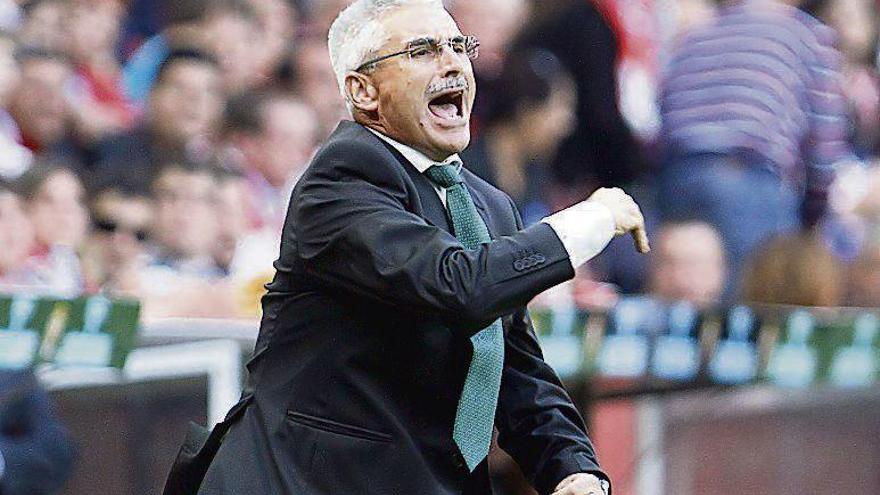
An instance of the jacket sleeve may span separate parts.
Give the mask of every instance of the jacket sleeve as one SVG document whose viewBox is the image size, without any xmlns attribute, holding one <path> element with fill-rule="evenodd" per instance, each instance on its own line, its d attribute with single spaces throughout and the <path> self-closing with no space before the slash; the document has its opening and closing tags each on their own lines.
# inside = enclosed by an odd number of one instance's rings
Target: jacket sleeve
<svg viewBox="0 0 880 495">
<path fill-rule="evenodd" d="M 294 242 L 307 274 L 332 289 L 393 308 L 435 317 L 452 329 L 470 335 L 504 314 L 510 313 L 542 291 L 574 276 L 566 250 L 550 226 L 542 224 L 497 239 L 476 250 L 468 250 L 451 234 L 428 223 L 411 209 L 417 192 L 407 185 L 406 172 L 396 164 L 391 164 L 374 148 L 353 141 L 329 146 L 317 158 L 294 192 L 284 242 Z M 530 256 L 533 263 L 522 263 L 522 259 Z"/>
<path fill-rule="evenodd" d="M 552 368 L 545 362 L 527 310 L 523 306 L 506 321 L 505 358 L 496 422 L 499 432 L 498 440 L 500 447 L 513 457 L 529 480 L 541 495 L 552 493 L 558 483 L 573 473 L 592 473 L 602 479 L 609 480 L 599 466 L 594 448 L 587 434 L 583 420 Z M 517 213 L 517 222 L 521 222 Z"/>
</svg>

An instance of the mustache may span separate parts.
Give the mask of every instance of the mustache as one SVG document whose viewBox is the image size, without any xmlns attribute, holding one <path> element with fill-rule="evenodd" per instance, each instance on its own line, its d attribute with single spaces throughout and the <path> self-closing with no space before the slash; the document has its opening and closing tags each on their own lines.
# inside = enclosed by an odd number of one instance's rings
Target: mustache
<svg viewBox="0 0 880 495">
<path fill-rule="evenodd" d="M 468 89 L 469 85 L 467 79 L 463 76 L 452 76 L 441 79 L 431 84 L 426 91 L 426 96 L 431 97 L 437 94 L 451 89 L 458 90 L 463 90 Z"/>
</svg>

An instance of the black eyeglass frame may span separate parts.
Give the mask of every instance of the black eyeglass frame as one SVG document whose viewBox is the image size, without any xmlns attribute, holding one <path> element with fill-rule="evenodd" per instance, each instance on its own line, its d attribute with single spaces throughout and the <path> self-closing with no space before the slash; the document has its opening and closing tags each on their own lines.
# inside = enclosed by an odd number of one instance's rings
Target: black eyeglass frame
<svg viewBox="0 0 880 495">
<path fill-rule="evenodd" d="M 361 72 L 365 69 L 375 66 L 378 63 L 388 59 L 402 55 L 409 55 L 411 59 L 413 54 L 417 51 L 433 45 L 439 46 L 438 54 L 444 45 L 452 47 L 451 43 L 460 39 L 464 43 L 465 53 L 470 60 L 478 59 L 480 42 L 476 36 L 458 36 L 445 40 L 441 41 L 431 38 L 422 38 L 408 42 L 405 50 L 400 51 L 378 57 L 365 62 L 356 68 L 353 72 Z"/>
</svg>

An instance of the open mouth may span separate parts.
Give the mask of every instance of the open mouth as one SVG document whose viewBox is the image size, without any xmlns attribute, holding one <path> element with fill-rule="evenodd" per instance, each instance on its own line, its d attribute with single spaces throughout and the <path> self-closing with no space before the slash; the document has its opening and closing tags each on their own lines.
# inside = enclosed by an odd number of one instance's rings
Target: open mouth
<svg viewBox="0 0 880 495">
<path fill-rule="evenodd" d="M 429 109 L 433 115 L 444 120 L 461 120 L 464 116 L 464 90 L 455 90 L 446 92 L 433 98 L 429 102 Z"/>
</svg>

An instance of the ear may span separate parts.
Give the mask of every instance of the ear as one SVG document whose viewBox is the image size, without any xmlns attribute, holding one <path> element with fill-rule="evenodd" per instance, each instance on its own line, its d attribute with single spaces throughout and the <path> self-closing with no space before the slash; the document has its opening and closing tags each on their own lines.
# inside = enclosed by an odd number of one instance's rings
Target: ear
<svg viewBox="0 0 880 495">
<path fill-rule="evenodd" d="M 378 108 L 379 104 L 378 95 L 378 89 L 373 83 L 370 77 L 361 73 L 352 71 L 346 75 L 345 84 L 346 92 L 349 100 L 355 108 L 363 112 L 375 112 Z"/>
</svg>

